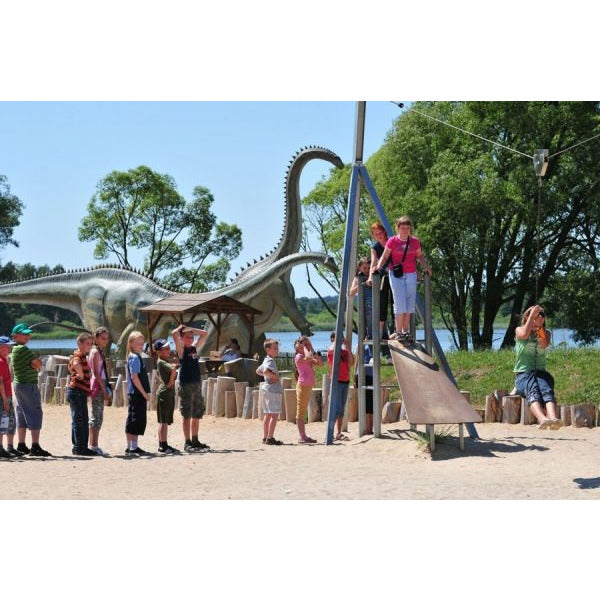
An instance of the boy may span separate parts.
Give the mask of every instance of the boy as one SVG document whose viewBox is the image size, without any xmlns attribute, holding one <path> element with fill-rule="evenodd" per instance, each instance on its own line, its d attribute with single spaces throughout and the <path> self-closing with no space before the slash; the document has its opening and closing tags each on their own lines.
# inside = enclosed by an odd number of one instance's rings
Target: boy
<svg viewBox="0 0 600 600">
<path fill-rule="evenodd" d="M 41 398 L 38 386 L 38 372 L 43 365 L 27 346 L 32 334 L 32 330 L 28 328 L 27 324 L 19 323 L 12 329 L 12 338 L 16 343 L 11 354 L 11 360 L 14 377 L 14 389 L 16 400 L 16 419 L 18 442 L 17 450 L 23 454 L 38 457 L 48 457 L 52 455 L 39 445 L 39 439 L 42 426 L 43 414 L 41 403 Z M 26 446 L 25 441 L 27 428 L 31 433 L 31 450 Z"/>
<path fill-rule="evenodd" d="M 348 437 L 342 433 L 342 429 L 343 417 L 348 393 L 350 377 L 350 369 L 354 362 L 354 358 L 351 349 L 351 347 L 345 338 L 342 343 L 338 380 L 341 392 L 341 400 L 338 412 L 336 416 L 336 424 L 337 432 L 335 439 L 339 441 L 349 441 Z M 333 364 L 335 345 L 335 332 L 332 332 L 330 336 L 331 344 L 328 350 L 327 355 L 330 371 L 333 374 Z"/>
<path fill-rule="evenodd" d="M 207 335 L 207 331 L 182 325 L 173 330 L 172 334 L 180 364 L 179 373 L 179 386 L 180 410 L 183 420 L 182 424 L 185 442 L 184 447 L 185 452 L 192 452 L 211 449 L 208 445 L 200 442 L 198 438 L 199 421 L 203 416 L 205 409 L 204 400 L 202 396 L 200 366 L 198 362 L 198 351 L 203 344 Z"/>
<path fill-rule="evenodd" d="M 157 391 L 157 417 L 159 425 L 158 432 L 159 445 L 158 452 L 168 454 L 178 453 L 176 449 L 168 445 L 167 438 L 168 426 L 173 423 L 173 419 L 175 400 L 175 391 L 174 387 L 177 374 L 177 367 L 168 361 L 171 351 L 170 346 L 168 341 L 164 339 L 154 341 L 153 348 L 157 355 L 158 359 L 156 367 L 159 375 L 160 384 Z"/>
<path fill-rule="evenodd" d="M 8 357 L 14 344 L 8 336 L 0 336 L 0 394 L 1 398 L 0 421 L 0 458 L 9 459 L 13 457 L 20 457 L 21 453 L 14 449 L 13 444 L 14 434 L 16 429 L 14 408 L 12 402 L 12 381 L 8 361 Z M 7 451 L 3 446 L 3 435 L 7 434 Z"/>
<path fill-rule="evenodd" d="M 262 363 L 256 370 L 257 374 L 264 377 L 264 381 L 261 385 L 263 390 L 263 411 L 264 415 L 263 424 L 263 443 L 269 445 L 283 445 L 282 441 L 277 440 L 273 437 L 279 414 L 282 409 L 283 388 L 279 378 L 277 366 L 274 359 L 279 353 L 279 342 L 273 339 L 266 339 L 264 343 L 264 348 L 267 355 Z"/>
<path fill-rule="evenodd" d="M 98 456 L 97 452 L 88 448 L 89 433 L 88 424 L 88 410 L 87 399 L 91 391 L 91 370 L 87 358 L 93 343 L 93 335 L 85 332 L 76 337 L 77 347 L 68 364 L 70 378 L 67 390 L 67 399 L 70 406 L 72 419 L 71 431 L 72 447 L 72 454 L 82 456 Z"/>
</svg>

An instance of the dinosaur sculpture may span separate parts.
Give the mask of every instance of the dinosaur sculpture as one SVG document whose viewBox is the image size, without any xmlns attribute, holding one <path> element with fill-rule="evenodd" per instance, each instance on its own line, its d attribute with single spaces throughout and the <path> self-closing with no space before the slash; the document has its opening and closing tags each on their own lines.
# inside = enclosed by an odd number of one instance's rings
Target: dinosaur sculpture
<svg viewBox="0 0 600 600">
<path fill-rule="evenodd" d="M 73 271 L 0 285 L 0 302 L 48 304 L 71 310 L 79 316 L 85 327 L 91 330 L 105 325 L 117 340 L 117 354 L 123 355 L 127 337 L 132 330 L 144 327 L 145 321 L 138 309 L 175 294 L 173 290 L 166 289 L 141 273 L 116 266 L 100 266 L 85 270 Z M 299 252 L 302 236 L 301 200 L 299 190 L 300 175 L 304 167 L 310 160 L 321 159 L 329 162 L 338 168 L 344 167 L 341 159 L 331 151 L 319 146 L 301 149 L 291 160 L 285 178 L 285 221 L 282 235 L 277 246 L 265 257 L 250 263 L 224 287 L 218 291 L 263 311 L 255 321 L 255 348 L 261 347 L 264 334 L 286 313 L 301 333 L 310 334 L 310 325 L 299 312 L 290 280 L 290 271 L 295 266 L 306 263 L 319 263 L 335 271 L 334 260 L 322 253 Z M 221 334 L 223 338 L 236 336 L 242 344 L 249 339 L 247 329 L 234 319 L 230 319 Z M 214 339 L 214 331 L 209 331 L 208 345 Z"/>
</svg>

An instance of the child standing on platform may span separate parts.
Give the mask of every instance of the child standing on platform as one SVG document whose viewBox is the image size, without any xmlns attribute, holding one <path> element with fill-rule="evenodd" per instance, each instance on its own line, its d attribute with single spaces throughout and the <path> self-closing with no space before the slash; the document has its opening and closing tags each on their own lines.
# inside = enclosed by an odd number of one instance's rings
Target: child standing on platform
<svg viewBox="0 0 600 600">
<path fill-rule="evenodd" d="M 133 331 L 128 337 L 127 381 L 129 404 L 125 430 L 127 439 L 127 446 L 125 453 L 131 456 L 147 455 L 149 453 L 138 447 L 138 437 L 144 434 L 147 421 L 147 404 L 150 400 L 150 387 L 148 374 L 141 356 L 144 345 L 144 335 L 138 331 Z"/>
<path fill-rule="evenodd" d="M 281 445 L 284 443 L 274 438 L 274 431 L 278 420 L 279 414 L 282 410 L 283 388 L 279 376 L 275 358 L 279 353 L 279 341 L 272 339 L 267 339 L 264 343 L 264 347 L 266 356 L 262 364 L 257 368 L 256 373 L 264 378 L 264 382 L 261 385 L 263 393 L 263 402 L 262 406 L 264 415 L 263 424 L 263 443 L 269 445 Z"/>
<path fill-rule="evenodd" d="M 168 361 L 171 353 L 169 342 L 164 339 L 154 341 L 153 348 L 158 357 L 156 368 L 157 368 L 160 384 L 157 391 L 157 417 L 159 425 L 158 432 L 159 446 L 158 453 L 170 454 L 177 453 L 176 449 L 168 445 L 167 440 L 168 426 L 173 423 L 173 418 L 175 402 L 175 380 L 177 376 L 177 367 Z"/>
</svg>

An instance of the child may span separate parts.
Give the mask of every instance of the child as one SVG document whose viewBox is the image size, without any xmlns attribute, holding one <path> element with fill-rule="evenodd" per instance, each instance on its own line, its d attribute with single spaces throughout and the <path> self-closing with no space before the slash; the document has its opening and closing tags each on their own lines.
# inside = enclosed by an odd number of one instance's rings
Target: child
<svg viewBox="0 0 600 600">
<path fill-rule="evenodd" d="M 12 399 L 12 381 L 8 361 L 8 357 L 14 344 L 8 336 L 0 336 L 0 394 L 2 403 L 0 409 L 0 458 L 8 459 L 22 456 L 21 452 L 17 451 L 13 446 L 14 435 L 16 430 L 15 414 Z M 3 435 L 7 434 L 7 451 L 3 446 Z"/>
<path fill-rule="evenodd" d="M 42 427 L 43 415 L 40 392 L 38 386 L 38 371 L 42 368 L 42 363 L 27 346 L 33 332 L 24 322 L 13 326 L 12 337 L 16 343 L 11 354 L 11 360 L 14 378 L 14 388 L 16 403 L 16 419 L 18 442 L 17 450 L 23 454 L 38 457 L 48 457 L 52 455 L 38 444 Z M 25 442 L 27 428 L 31 433 L 31 449 L 27 447 Z"/>
<path fill-rule="evenodd" d="M 105 454 L 98 445 L 99 434 L 103 421 L 104 404 L 109 405 L 112 392 L 108 378 L 108 372 L 105 357 L 105 353 L 110 337 L 107 327 L 100 327 L 95 330 L 94 335 L 93 345 L 89 355 L 88 361 L 91 371 L 91 415 L 89 421 L 89 448 L 101 456 Z"/>
<path fill-rule="evenodd" d="M 343 417 L 348 394 L 350 375 L 350 368 L 354 362 L 354 358 L 351 351 L 351 347 L 344 338 L 342 345 L 339 369 L 338 381 L 341 391 L 341 400 L 338 412 L 335 416 L 336 420 L 337 433 L 335 439 L 339 441 L 349 441 L 348 437 L 342 433 L 342 429 Z M 335 345 L 335 339 L 336 335 L 333 331 L 330 336 L 331 344 L 328 350 L 327 356 L 330 369 L 330 373 L 333 373 L 333 364 Z"/>
<path fill-rule="evenodd" d="M 183 420 L 182 424 L 184 436 L 184 451 L 189 452 L 204 451 L 211 448 L 198 440 L 199 420 L 203 417 L 205 409 L 204 400 L 202 396 L 202 391 L 200 367 L 198 360 L 198 351 L 203 344 L 207 335 L 207 331 L 186 326 L 182 324 L 171 332 L 175 343 L 176 352 L 180 362 L 179 375 L 179 384 L 180 410 Z"/>
<path fill-rule="evenodd" d="M 168 361 L 171 351 L 170 346 L 168 341 L 164 339 L 154 341 L 153 348 L 159 358 L 156 366 L 160 382 L 157 392 L 157 417 L 159 425 L 158 432 L 159 445 L 158 452 L 168 454 L 178 453 L 176 449 L 168 445 L 167 438 L 168 426 L 173 423 L 173 419 L 175 400 L 175 391 L 174 387 L 177 374 L 177 367 Z"/>
<path fill-rule="evenodd" d="M 283 389 L 279 377 L 276 363 L 274 359 L 279 353 L 279 342 L 273 339 L 266 339 L 264 343 L 264 348 L 267 355 L 262 363 L 256 370 L 257 374 L 264 377 L 264 381 L 261 385 L 263 390 L 263 402 L 262 406 L 264 415 L 263 426 L 263 443 L 270 445 L 282 445 L 283 443 L 273 437 L 279 414 L 282 408 Z"/>
<path fill-rule="evenodd" d="M 138 456 L 150 454 L 138 446 L 138 436 L 143 435 L 145 431 L 147 418 L 147 404 L 150 400 L 150 387 L 148 375 L 141 356 L 144 345 L 144 335 L 138 331 L 134 331 L 128 336 L 127 380 L 129 404 L 125 430 L 127 441 L 127 446 L 125 453 L 131 456 Z"/>
<path fill-rule="evenodd" d="M 296 422 L 299 434 L 299 443 L 304 444 L 309 444 L 316 443 L 316 440 L 306 435 L 304 418 L 315 382 L 315 376 L 314 367 L 322 365 L 322 360 L 319 354 L 314 351 L 310 339 L 306 336 L 301 336 L 295 343 L 294 347 L 296 352 L 294 360 L 296 369 L 297 380 L 296 393 L 297 402 L 296 415 Z"/>
<path fill-rule="evenodd" d="M 88 414 L 87 399 L 90 393 L 91 371 L 87 361 L 87 356 L 92 346 L 93 336 L 89 333 L 80 333 L 76 340 L 77 349 L 69 361 L 68 367 L 70 376 L 67 392 L 67 399 L 70 405 L 72 420 L 71 434 L 72 442 L 72 454 L 83 456 L 97 456 L 96 452 L 88 448 Z"/>
</svg>

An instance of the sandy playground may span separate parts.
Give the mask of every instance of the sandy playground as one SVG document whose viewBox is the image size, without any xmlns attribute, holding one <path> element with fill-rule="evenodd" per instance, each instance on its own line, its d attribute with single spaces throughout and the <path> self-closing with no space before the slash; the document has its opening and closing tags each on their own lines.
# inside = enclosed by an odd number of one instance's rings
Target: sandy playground
<svg viewBox="0 0 600 600">
<path fill-rule="evenodd" d="M 1 481 L 0 498 L 8 499 L 374 499 L 600 499 L 600 429 L 566 427 L 557 431 L 540 431 L 534 426 L 491 424 L 477 424 L 480 440 L 476 441 L 466 436 L 464 453 L 458 447 L 458 427 L 449 428 L 451 436 L 438 444 L 433 455 L 415 438 L 406 421 L 382 426 L 383 438 L 357 437 L 358 423 L 350 423 L 348 434 L 352 440 L 327 446 L 322 443 L 312 446 L 298 445 L 296 425 L 285 422 L 278 423 L 276 436 L 286 443 L 281 447 L 263 445 L 261 423 L 257 420 L 206 417 L 201 421 L 200 438 L 211 446 L 212 452 L 168 456 L 156 454 L 157 444 L 155 416 L 150 412 L 146 435 L 139 439 L 141 447 L 154 453 L 151 457 L 125 457 L 125 408 L 107 408 L 99 444 L 110 457 L 76 457 L 71 454 L 69 407 L 48 405 L 45 410 L 41 444 L 54 455 L 50 458 L 26 458 L 0 462 Z M 181 417 L 177 413 L 168 438 L 171 444 L 182 450 Z M 307 427 L 309 434 L 321 441 L 325 436 L 326 423 L 310 423 Z"/>
</svg>

